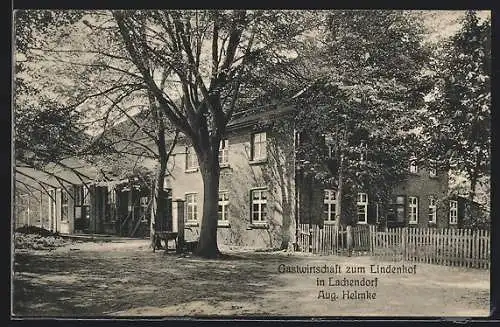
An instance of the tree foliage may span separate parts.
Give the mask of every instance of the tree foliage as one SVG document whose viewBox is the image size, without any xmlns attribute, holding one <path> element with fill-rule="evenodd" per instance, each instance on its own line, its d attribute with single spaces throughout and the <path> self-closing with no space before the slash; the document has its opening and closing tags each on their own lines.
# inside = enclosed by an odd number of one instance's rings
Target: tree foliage
<svg viewBox="0 0 500 327">
<path fill-rule="evenodd" d="M 461 27 L 458 32 L 436 49 L 433 64 L 435 83 L 435 87 L 429 98 L 427 109 L 424 118 L 425 124 L 424 137 L 427 147 L 428 156 L 434 156 L 441 164 L 467 176 L 470 184 L 469 199 L 473 200 L 475 196 L 477 183 L 481 177 L 490 175 L 490 137 L 491 125 L 490 118 L 491 96 L 491 24 L 490 19 L 480 22 L 475 12 L 468 12 L 465 16 Z"/>
<path fill-rule="evenodd" d="M 306 174 L 310 173 L 327 185 L 338 186 L 339 172 L 343 172 L 344 187 L 366 191 L 378 197 L 382 201 L 386 200 L 392 187 L 406 177 L 409 160 L 416 148 L 416 113 L 423 103 L 423 96 L 429 85 L 421 70 L 428 57 L 428 50 L 421 44 L 423 32 L 419 18 L 401 11 L 371 11 L 335 11 L 328 14 L 326 32 L 318 45 L 313 48 L 316 54 L 314 64 L 309 66 L 313 72 L 314 82 L 296 100 L 297 106 L 302 109 L 298 114 L 297 124 L 299 132 L 315 131 L 316 139 L 311 142 L 303 143 L 299 149 L 304 159 L 302 168 Z M 316 137 L 325 135 L 327 140 L 318 142 L 325 139 Z"/>
</svg>

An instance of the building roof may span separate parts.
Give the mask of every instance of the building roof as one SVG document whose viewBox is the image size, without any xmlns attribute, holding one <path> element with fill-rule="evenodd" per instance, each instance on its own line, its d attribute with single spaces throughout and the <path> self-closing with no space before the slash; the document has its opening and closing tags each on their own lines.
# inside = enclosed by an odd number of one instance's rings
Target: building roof
<svg viewBox="0 0 500 327">
<path fill-rule="evenodd" d="M 105 176 L 109 179 L 114 179 L 117 177 L 104 172 L 91 163 L 77 158 L 69 158 L 58 162 L 53 162 L 41 167 L 37 168 L 26 165 L 20 162 L 16 162 L 15 173 L 16 188 L 25 191 L 29 193 L 33 191 L 44 191 L 44 189 L 66 187 L 73 185 L 79 185 L 89 183 L 95 183 L 99 177 Z M 255 124 L 264 123 L 272 121 L 294 111 L 294 107 L 289 105 L 279 105 L 272 104 L 258 107 L 236 113 L 227 127 L 228 131 L 233 131 L 251 126 Z M 125 121 L 116 126 L 122 133 L 130 127 Z"/>
</svg>

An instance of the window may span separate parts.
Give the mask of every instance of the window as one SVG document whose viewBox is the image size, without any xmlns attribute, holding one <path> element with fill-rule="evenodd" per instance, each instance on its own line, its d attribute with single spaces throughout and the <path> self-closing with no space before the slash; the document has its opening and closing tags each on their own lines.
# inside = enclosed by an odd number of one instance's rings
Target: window
<svg viewBox="0 0 500 327">
<path fill-rule="evenodd" d="M 107 207 L 106 214 L 106 221 L 111 221 L 115 220 L 116 214 L 116 193 L 115 189 L 111 188 L 109 188 L 107 194 L 107 198 L 106 209 Z"/>
<path fill-rule="evenodd" d="M 83 186 L 75 186 L 74 189 L 74 213 L 75 211 L 74 217 L 75 221 L 76 221 L 82 218 L 82 214 L 83 194 Z M 77 229 L 76 226 L 75 229 Z"/>
<path fill-rule="evenodd" d="M 367 222 L 368 197 L 366 193 L 358 193 L 357 198 L 357 209 L 358 223 L 361 224 L 366 224 Z"/>
<path fill-rule="evenodd" d="M 412 158 L 410 162 L 410 173 L 414 173 L 414 174 L 418 173 L 418 168 L 417 163 L 415 158 Z"/>
<path fill-rule="evenodd" d="M 83 186 L 75 186 L 74 191 L 74 205 L 77 206 L 81 206 L 83 202 Z"/>
<path fill-rule="evenodd" d="M 336 190 L 330 189 L 325 189 L 324 192 L 324 214 L 325 214 L 324 218 L 325 222 L 333 222 L 336 220 L 336 216 L 337 212 L 336 213 L 337 203 L 337 194 Z"/>
<path fill-rule="evenodd" d="M 458 202 L 454 200 L 451 200 L 450 203 L 450 209 L 449 214 L 450 220 L 450 224 L 457 224 L 458 220 Z"/>
<path fill-rule="evenodd" d="M 193 147 L 191 146 L 192 147 L 187 147 L 186 152 L 186 170 L 196 170 L 198 167 L 198 160 L 195 152 Z"/>
<path fill-rule="evenodd" d="M 84 186 L 83 189 L 83 204 L 84 206 L 88 206 L 90 205 L 90 201 L 89 190 L 88 188 Z"/>
<path fill-rule="evenodd" d="M 436 199 L 434 196 L 430 196 L 429 199 L 428 216 L 429 214 L 429 223 L 436 223 L 437 216 L 437 212 Z"/>
<path fill-rule="evenodd" d="M 186 205 L 186 216 L 185 221 L 188 223 L 196 223 L 198 222 L 197 213 L 197 194 L 195 193 L 190 193 L 185 195 Z"/>
<path fill-rule="evenodd" d="M 222 140 L 220 144 L 219 155 L 219 162 L 220 166 L 227 166 L 229 162 L 228 157 L 228 152 L 229 148 L 228 141 L 227 139 L 223 140 Z"/>
<path fill-rule="evenodd" d="M 401 195 L 400 195 L 396 197 L 395 210 L 396 208 L 396 221 L 400 223 L 403 223 L 405 220 L 405 197 Z"/>
<path fill-rule="evenodd" d="M 418 223 L 418 199 L 419 198 L 410 196 L 409 198 L 408 196 L 409 214 L 409 222 L 410 224 L 414 224 Z"/>
<path fill-rule="evenodd" d="M 143 221 L 147 221 L 148 219 L 148 215 L 147 215 L 149 204 L 149 199 L 147 196 L 144 196 L 140 197 L 140 210 L 141 220 Z"/>
<path fill-rule="evenodd" d="M 56 226 L 56 200 L 55 202 L 56 196 L 56 190 L 54 189 L 50 189 L 49 192 L 50 195 L 49 200 L 49 212 L 50 226 L 51 230 L 54 230 Z"/>
<path fill-rule="evenodd" d="M 268 190 L 264 189 L 251 190 L 251 214 L 252 224 L 262 224 L 266 223 L 266 219 L 267 213 L 266 209 L 267 205 L 267 191 Z"/>
<path fill-rule="evenodd" d="M 67 221 L 68 219 L 68 194 L 65 190 L 61 190 L 61 221 Z"/>
<path fill-rule="evenodd" d="M 267 158 L 267 145 L 266 132 L 259 132 L 261 133 L 256 133 L 252 135 L 251 146 L 251 156 L 252 160 L 263 160 Z"/>
<path fill-rule="evenodd" d="M 219 192 L 218 211 L 218 225 L 228 225 L 228 218 L 229 212 L 228 214 L 229 201 L 228 192 Z"/>
<path fill-rule="evenodd" d="M 335 156 L 335 141 L 334 134 L 332 133 L 326 133 L 325 135 L 324 133 L 324 138 L 327 151 L 327 154 L 328 158 L 334 158 Z"/>
<path fill-rule="evenodd" d="M 429 167 L 429 177 L 431 177 L 432 178 L 437 176 L 436 160 L 430 160 Z"/>
</svg>

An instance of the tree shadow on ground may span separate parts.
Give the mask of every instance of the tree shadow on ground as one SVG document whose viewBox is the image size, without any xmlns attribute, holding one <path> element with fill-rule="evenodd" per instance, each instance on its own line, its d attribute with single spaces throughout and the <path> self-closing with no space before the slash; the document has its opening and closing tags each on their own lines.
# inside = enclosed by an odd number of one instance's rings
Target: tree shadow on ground
<svg viewBox="0 0 500 327">
<path fill-rule="evenodd" d="M 292 258 L 282 255 L 262 253 L 227 254 L 222 260 L 206 260 L 195 257 L 181 257 L 177 255 L 143 250 L 110 252 L 89 251 L 51 252 L 41 255 L 28 252 L 15 254 L 14 299 L 14 315 L 20 316 L 102 316 L 139 307 L 164 307 L 202 300 L 214 303 L 225 301 L 251 301 L 262 296 L 269 287 L 278 287 L 283 284 L 278 279 L 277 268 L 279 264 L 289 262 Z M 294 264 L 302 259 L 294 257 Z"/>
</svg>

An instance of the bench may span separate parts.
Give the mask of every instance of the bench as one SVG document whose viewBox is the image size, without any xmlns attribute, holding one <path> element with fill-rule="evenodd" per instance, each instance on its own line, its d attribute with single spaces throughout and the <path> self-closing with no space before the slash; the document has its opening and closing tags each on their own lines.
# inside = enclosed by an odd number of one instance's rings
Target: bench
<svg viewBox="0 0 500 327">
<path fill-rule="evenodd" d="M 157 248 L 160 249 L 162 248 L 161 243 L 162 240 L 165 241 L 165 250 L 168 250 L 168 241 L 173 240 L 174 240 L 175 244 L 175 246 L 176 250 L 178 245 L 177 240 L 178 232 L 166 231 L 155 231 L 153 237 L 153 251 L 154 253 Z"/>
</svg>

